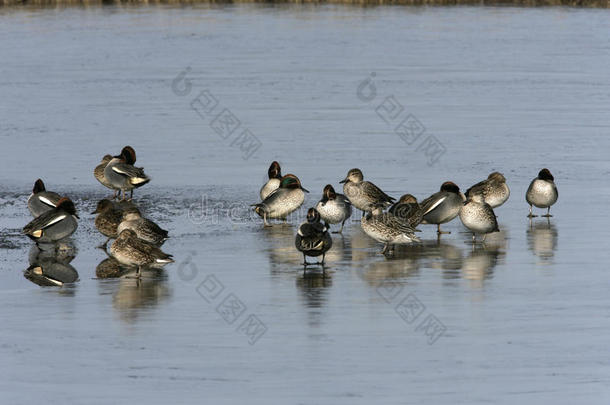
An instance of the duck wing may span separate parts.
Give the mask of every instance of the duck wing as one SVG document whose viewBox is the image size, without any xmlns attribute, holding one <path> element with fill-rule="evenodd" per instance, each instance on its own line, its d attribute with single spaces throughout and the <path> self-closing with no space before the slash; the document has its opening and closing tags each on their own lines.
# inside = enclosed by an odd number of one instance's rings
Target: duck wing
<svg viewBox="0 0 610 405">
<path fill-rule="evenodd" d="M 32 234 L 33 232 L 40 231 L 66 218 L 69 214 L 61 210 L 54 210 L 44 213 L 41 215 L 34 219 L 23 228 L 23 234 Z"/>
<path fill-rule="evenodd" d="M 318 250 L 320 251 L 324 250 L 327 231 L 325 226 L 321 223 L 317 222 L 318 223 L 304 223 L 299 227 L 295 241 L 296 248 L 300 251 L 314 251 Z"/>
<path fill-rule="evenodd" d="M 448 197 L 447 193 L 443 192 L 438 192 L 429 197 L 421 202 L 420 206 L 422 210 L 422 216 L 424 216 L 433 210 L 437 207 Z"/>
<path fill-rule="evenodd" d="M 472 186 L 465 192 L 465 196 L 468 198 L 472 193 L 483 193 L 484 198 L 486 196 L 487 190 L 489 186 L 489 179 L 488 179 L 481 181 Z"/>
<path fill-rule="evenodd" d="M 366 195 L 373 197 L 377 201 L 392 204 L 396 199 L 392 197 L 383 192 L 379 187 L 372 183 L 365 180 L 362 184 L 362 192 Z"/>
</svg>

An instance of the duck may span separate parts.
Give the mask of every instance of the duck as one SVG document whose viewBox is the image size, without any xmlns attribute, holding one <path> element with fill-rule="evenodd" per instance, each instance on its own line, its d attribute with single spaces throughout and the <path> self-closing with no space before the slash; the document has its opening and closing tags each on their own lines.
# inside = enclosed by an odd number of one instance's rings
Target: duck
<svg viewBox="0 0 610 405">
<path fill-rule="evenodd" d="M 174 262 L 172 255 L 164 253 L 161 249 L 140 239 L 132 229 L 124 229 L 119 234 L 117 238 L 112 244 L 110 248 L 110 254 L 120 263 L 127 266 L 137 266 L 136 278 L 141 278 L 142 267 L 157 267 Z"/>
<path fill-rule="evenodd" d="M 168 231 L 161 228 L 155 222 L 143 217 L 138 209 L 134 207 L 129 207 L 123 212 L 122 219 L 117 228 L 117 233 L 120 234 L 123 230 L 128 229 L 134 231 L 138 238 L 148 243 L 158 246 L 164 243 L 165 240 L 169 239 Z"/>
<path fill-rule="evenodd" d="M 128 269 L 122 267 L 120 263 L 114 257 L 110 256 L 100 262 L 96 267 L 96 277 L 101 279 L 112 278 L 116 278 L 120 277 L 124 275 L 128 272 Z"/>
<path fill-rule="evenodd" d="M 458 186 L 454 182 L 446 181 L 441 186 L 440 191 L 423 200 L 420 204 L 423 211 L 423 215 L 422 224 L 437 224 L 437 235 L 452 233 L 441 230 L 440 225 L 449 222 L 458 216 L 466 197 L 461 193 Z"/>
<path fill-rule="evenodd" d="M 273 161 L 270 166 L 268 170 L 268 181 L 264 184 L 260 190 L 260 196 L 262 202 L 274 191 L 280 186 L 280 181 L 282 177 L 281 172 L 281 167 L 277 161 Z"/>
<path fill-rule="evenodd" d="M 486 202 L 484 194 L 481 192 L 471 192 L 467 200 L 464 204 L 459 213 L 460 219 L 464 226 L 472 232 L 472 242 L 476 243 L 476 234 L 483 234 L 483 243 L 485 238 L 488 233 L 499 232 L 499 230 L 496 216 L 491 205 Z"/>
<path fill-rule="evenodd" d="M 295 246 L 303 255 L 304 260 L 303 265 L 306 266 L 312 264 L 307 262 L 306 256 L 317 257 L 322 255 L 322 260 L 319 264 L 324 265 L 326 252 L 332 247 L 332 239 L 328 231 L 328 227 L 321 223 L 321 214 L 314 208 L 309 208 L 307 214 L 307 220 L 299 226 L 295 239 Z"/>
<path fill-rule="evenodd" d="M 339 230 L 332 233 L 342 233 L 344 225 L 347 219 L 349 219 L 352 213 L 352 209 L 350 201 L 345 195 L 336 193 L 332 185 L 329 184 L 324 187 L 322 199 L 317 204 L 315 208 L 323 221 L 327 224 L 336 224 L 341 223 L 341 226 Z"/>
<path fill-rule="evenodd" d="M 263 218 L 265 228 L 271 226 L 267 221 L 268 218 L 273 219 L 285 219 L 290 214 L 300 208 L 304 201 L 305 197 L 304 193 L 309 191 L 303 188 L 298 177 L 292 174 L 288 174 L 282 177 L 279 188 L 274 191 L 260 203 L 251 205 L 259 216 Z"/>
<path fill-rule="evenodd" d="M 33 217 L 37 217 L 46 212 L 53 210 L 56 206 L 61 197 L 60 195 L 54 192 L 46 191 L 45 184 L 41 179 L 37 179 L 34 185 L 32 193 L 27 200 L 28 208 Z"/>
<path fill-rule="evenodd" d="M 369 236 L 379 242 L 384 243 L 384 247 L 381 253 L 384 254 L 390 250 L 391 245 L 398 244 L 408 244 L 421 241 L 415 234 L 414 229 L 405 222 L 393 214 L 388 212 L 383 212 L 383 206 L 378 205 L 362 219 L 361 226 L 364 232 Z"/>
<path fill-rule="evenodd" d="M 389 196 L 373 183 L 363 180 L 363 174 L 361 170 L 357 168 L 349 169 L 347 176 L 339 182 L 344 184 L 343 189 L 345 195 L 349 200 L 353 206 L 362 211 L 364 216 L 366 212 L 370 212 L 375 207 L 380 204 L 384 207 L 390 206 L 395 200 L 394 198 Z"/>
<path fill-rule="evenodd" d="M 549 218 L 553 216 L 550 213 L 550 207 L 558 200 L 558 190 L 554 182 L 554 178 L 549 169 L 543 168 L 539 173 L 537 177 L 532 180 L 526 192 L 526 202 L 530 205 L 529 218 L 536 217 L 532 212 L 533 206 L 540 208 L 547 208 L 547 214 L 541 216 Z"/>
<path fill-rule="evenodd" d="M 69 198 L 63 197 L 58 202 L 56 207 L 50 211 L 44 213 L 33 220 L 23 228 L 23 233 L 29 237 L 37 243 L 52 243 L 72 235 L 76 230 L 78 225 L 77 221 L 78 217 L 74 204 Z"/>
<path fill-rule="evenodd" d="M 499 207 L 507 201 L 510 195 L 510 189 L 506 183 L 506 179 L 502 173 L 494 172 L 489 175 L 487 179 L 475 184 L 466 191 L 465 196 L 467 199 L 473 193 L 482 193 L 485 202 L 493 208 Z"/>
<path fill-rule="evenodd" d="M 131 199 L 133 196 L 133 189 L 140 187 L 148 183 L 150 179 L 144 172 L 143 168 L 138 168 L 133 166 L 136 160 L 135 151 L 129 146 L 125 146 L 122 150 L 120 155 L 114 156 L 106 166 L 104 170 L 104 176 L 114 190 L 118 190 L 123 192 L 123 201 L 126 197 L 126 191 L 131 191 Z"/>
<path fill-rule="evenodd" d="M 120 223 L 122 222 L 124 213 L 122 209 L 117 208 L 113 202 L 107 199 L 103 199 L 98 202 L 96 209 L 92 214 L 98 214 L 94 222 L 95 226 L 101 234 L 109 238 L 100 246 L 105 247 L 110 240 L 118 236 L 117 230 Z"/>
<path fill-rule="evenodd" d="M 423 212 L 416 198 L 410 194 L 403 194 L 395 204 L 390 207 L 389 212 L 406 222 L 410 227 L 417 231 L 416 227 L 420 224 L 423 219 Z"/>
<path fill-rule="evenodd" d="M 74 283 L 78 281 L 78 272 L 69 264 L 51 260 L 33 264 L 28 267 L 24 273 L 25 278 L 41 286 L 47 287 L 50 286 L 62 286 L 67 283 Z"/>
<path fill-rule="evenodd" d="M 113 159 L 113 156 L 107 153 L 102 159 L 100 163 L 94 169 L 94 176 L 101 184 L 110 189 L 114 191 L 113 199 L 117 198 L 117 190 L 113 188 L 112 184 L 108 181 L 104 175 L 104 171 L 109 162 Z"/>
</svg>

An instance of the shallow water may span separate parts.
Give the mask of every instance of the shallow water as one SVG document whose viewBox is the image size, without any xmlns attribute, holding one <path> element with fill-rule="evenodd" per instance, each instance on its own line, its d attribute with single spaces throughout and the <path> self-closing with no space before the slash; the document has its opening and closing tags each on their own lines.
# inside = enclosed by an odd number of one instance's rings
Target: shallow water
<svg viewBox="0 0 610 405">
<path fill-rule="evenodd" d="M 0 175 L 0 304 L 2 308 L 0 398 L 5 403 L 179 402 L 234 403 L 422 403 L 608 403 L 610 363 L 605 354 L 609 329 L 606 267 L 609 189 L 606 185 L 610 97 L 610 21 L 607 10 L 488 8 L 247 6 L 0 10 L 0 90 L 3 97 L 0 121 L 2 171 Z M 305 211 L 319 199 L 325 183 L 337 184 L 351 167 L 360 167 L 366 176 L 395 197 L 408 192 L 422 198 L 436 191 L 443 181 L 452 180 L 465 189 L 497 169 L 506 175 L 513 195 L 497 212 L 501 231 L 473 248 L 459 220 L 445 226 L 452 233 L 437 241 L 433 227 L 421 226 L 423 245 L 400 248 L 392 259 L 379 254 L 381 246 L 364 235 L 357 221 L 349 222 L 343 236 L 334 235 L 325 279 L 314 270 L 304 277 L 292 236 Z M 172 235 L 162 248 L 177 259 L 162 272 L 147 272 L 140 283 L 131 278 L 96 279 L 96 266 L 106 258 L 91 215 L 97 201 L 110 194 L 93 179 L 92 170 L 104 153 L 115 153 L 129 143 L 154 181 L 136 192 L 136 203 Z M 61 287 L 40 287 L 23 277 L 33 255 L 31 242 L 18 233 L 30 219 L 25 203 L 34 181 L 42 176 L 48 188 L 72 196 L 82 218 L 69 246 L 77 250 L 71 264 L 80 281 Z M 311 191 L 302 210 L 286 224 L 265 230 L 250 211 L 271 160 L 277 159 Z M 561 193 L 550 221 L 537 217 L 530 226 L 524 194 L 529 182 L 544 165 L 552 170 Z M 226 107 L 241 124 L 230 134 L 211 120 Z M 404 140 L 393 130 L 410 113 L 417 121 Z M 258 149 L 240 146 L 246 128 L 262 143 Z M 204 112 L 203 92 L 219 101 L 211 113 Z M 376 93 L 362 82 L 372 78 Z"/>
</svg>

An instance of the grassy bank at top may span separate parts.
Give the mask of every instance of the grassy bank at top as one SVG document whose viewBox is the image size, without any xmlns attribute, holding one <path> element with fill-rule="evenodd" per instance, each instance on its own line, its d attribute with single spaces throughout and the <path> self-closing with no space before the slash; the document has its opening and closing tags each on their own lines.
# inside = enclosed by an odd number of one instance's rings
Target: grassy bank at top
<svg viewBox="0 0 610 405">
<path fill-rule="evenodd" d="M 297 3 L 320 4 L 348 4 L 368 6 L 381 5 L 418 5 L 439 6 L 466 5 L 499 6 L 515 6 L 532 7 L 555 6 L 598 8 L 609 8 L 610 0 L 219 0 L 99 0 L 0 0 L 0 6 L 42 6 L 46 7 L 81 6 L 122 5 L 154 5 L 158 4 L 177 5 L 185 4 L 208 3 L 228 4 L 233 3 Z"/>
</svg>

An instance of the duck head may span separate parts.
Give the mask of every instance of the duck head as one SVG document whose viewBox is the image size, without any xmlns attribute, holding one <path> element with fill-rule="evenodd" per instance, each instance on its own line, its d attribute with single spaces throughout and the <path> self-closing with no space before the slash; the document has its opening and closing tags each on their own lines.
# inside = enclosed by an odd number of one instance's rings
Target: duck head
<svg viewBox="0 0 610 405">
<path fill-rule="evenodd" d="M 131 165 L 135 164 L 136 160 L 136 154 L 134 149 L 130 146 L 125 146 L 122 150 L 120 155 L 126 163 Z"/>
<path fill-rule="evenodd" d="M 484 197 L 482 193 L 471 193 L 468 198 L 466 202 L 463 204 L 467 204 L 469 202 L 473 202 L 481 204 L 484 203 Z"/>
<path fill-rule="evenodd" d="M 76 212 L 75 206 L 73 202 L 68 198 L 66 197 L 62 197 L 58 202 L 56 208 L 56 210 L 62 210 L 75 217 L 80 219 Z"/>
<path fill-rule="evenodd" d="M 318 211 L 314 208 L 309 208 L 307 214 L 307 221 L 308 223 L 312 223 L 319 222 L 320 220 L 320 215 Z"/>
<path fill-rule="evenodd" d="M 309 191 L 303 188 L 299 180 L 295 175 L 291 174 L 287 174 L 281 178 L 280 187 L 281 188 L 296 189 L 300 189 L 305 192 L 309 192 Z"/>
<path fill-rule="evenodd" d="M 273 161 L 270 166 L 268 170 L 268 178 L 271 179 L 281 179 L 282 177 L 281 172 L 281 168 L 278 162 L 277 161 Z"/>
<path fill-rule="evenodd" d="M 493 172 L 488 176 L 488 180 L 493 180 L 497 182 L 504 183 L 506 182 L 506 180 L 502 173 L 498 172 Z"/>
<path fill-rule="evenodd" d="M 554 178 L 550 171 L 546 168 L 543 168 L 539 173 L 537 178 L 541 180 L 554 181 Z"/>
<path fill-rule="evenodd" d="M 374 216 L 380 215 L 383 214 L 384 206 L 381 204 L 376 204 L 371 207 L 371 215 Z"/>
<path fill-rule="evenodd" d="M 127 221 L 136 220 L 141 218 L 141 214 L 139 210 L 135 207 L 128 207 L 130 208 L 126 208 L 123 212 L 123 216 L 122 221 Z"/>
<path fill-rule="evenodd" d="M 92 214 L 102 213 L 113 208 L 113 204 L 110 200 L 106 199 L 101 199 L 98 203 L 95 211 L 92 212 Z"/>
<path fill-rule="evenodd" d="M 122 230 L 117 239 L 125 240 L 128 239 L 137 237 L 136 232 L 130 229 L 125 229 L 123 230 Z"/>
<path fill-rule="evenodd" d="M 41 192 L 46 191 L 45 185 L 41 179 L 37 179 L 34 185 L 33 190 L 33 194 L 35 194 Z"/>
<path fill-rule="evenodd" d="M 357 168 L 352 168 L 354 169 L 349 170 L 347 175 L 346 178 L 339 182 L 342 183 L 350 182 L 357 183 L 363 181 L 363 175 L 361 170 Z"/>
<path fill-rule="evenodd" d="M 460 192 L 459 188 L 455 183 L 448 181 L 449 182 L 444 182 L 441 186 L 440 191 L 452 192 L 453 193 L 459 194 Z"/>
<path fill-rule="evenodd" d="M 404 194 L 406 195 L 402 195 L 399 200 L 398 203 L 403 203 L 410 204 L 417 203 L 417 200 L 413 195 L 409 194 Z"/>
<path fill-rule="evenodd" d="M 329 184 L 324 187 L 322 201 L 325 202 L 330 200 L 334 200 L 336 197 L 336 193 L 332 185 Z"/>
</svg>

